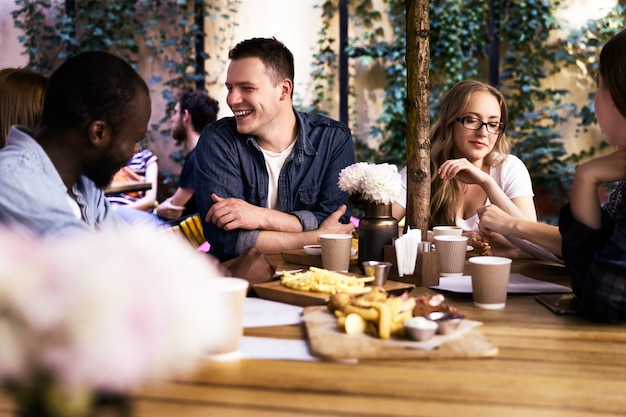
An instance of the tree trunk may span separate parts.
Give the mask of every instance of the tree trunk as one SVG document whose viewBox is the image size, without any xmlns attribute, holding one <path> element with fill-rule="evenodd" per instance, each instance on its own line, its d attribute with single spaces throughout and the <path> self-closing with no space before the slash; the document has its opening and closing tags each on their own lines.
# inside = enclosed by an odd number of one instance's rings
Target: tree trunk
<svg viewBox="0 0 626 417">
<path fill-rule="evenodd" d="M 430 54 L 429 45 L 429 38 L 430 32 L 428 0 L 406 0 L 406 25 L 407 39 L 406 46 L 407 84 L 407 101 L 406 105 L 407 129 L 407 196 L 406 227 L 417 228 L 422 231 L 422 240 L 426 240 L 430 210 L 430 145 L 429 132 L 430 128 L 429 97 L 430 90 L 429 77 Z"/>
</svg>

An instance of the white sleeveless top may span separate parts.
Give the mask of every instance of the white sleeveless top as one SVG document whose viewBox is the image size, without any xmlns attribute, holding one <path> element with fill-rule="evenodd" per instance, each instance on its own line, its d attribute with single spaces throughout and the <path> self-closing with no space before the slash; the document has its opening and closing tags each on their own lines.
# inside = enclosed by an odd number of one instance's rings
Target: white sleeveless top
<svg viewBox="0 0 626 417">
<path fill-rule="evenodd" d="M 516 156 L 509 154 L 503 162 L 495 167 L 491 167 L 489 174 L 494 179 L 498 186 L 502 189 L 509 199 L 512 199 L 523 196 L 534 196 L 530 175 L 524 163 Z M 405 165 L 400 172 L 402 179 L 402 189 L 394 201 L 406 209 L 407 191 L 407 169 Z M 458 217 L 456 219 L 456 225 L 463 228 L 464 231 L 478 231 L 478 215 L 474 214 L 471 218 L 465 219 Z M 490 204 L 488 197 L 484 205 Z"/>
</svg>

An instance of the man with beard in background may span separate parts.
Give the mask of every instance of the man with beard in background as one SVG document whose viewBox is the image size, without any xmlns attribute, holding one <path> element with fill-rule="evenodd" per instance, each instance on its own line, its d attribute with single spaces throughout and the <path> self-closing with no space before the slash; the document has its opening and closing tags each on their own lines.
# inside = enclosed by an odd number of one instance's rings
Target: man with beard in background
<svg viewBox="0 0 626 417">
<path fill-rule="evenodd" d="M 195 148 L 203 128 L 216 120 L 219 109 L 219 103 L 202 90 L 184 90 L 180 95 L 174 109 L 170 120 L 172 137 L 178 142 L 182 143 L 188 153 L 185 158 L 179 179 L 178 186 L 173 195 L 159 204 L 156 210 L 157 215 L 163 219 L 170 220 L 194 214 L 198 212 L 195 196 L 194 168 L 195 164 Z"/>
</svg>

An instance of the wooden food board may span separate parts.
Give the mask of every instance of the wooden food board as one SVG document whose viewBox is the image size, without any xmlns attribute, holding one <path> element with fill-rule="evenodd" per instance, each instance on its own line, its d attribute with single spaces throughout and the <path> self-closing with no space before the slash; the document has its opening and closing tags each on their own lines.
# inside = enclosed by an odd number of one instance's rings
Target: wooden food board
<svg viewBox="0 0 626 417">
<path fill-rule="evenodd" d="M 475 327 L 463 334 L 445 341 L 437 347 L 431 350 L 420 349 L 406 346 L 396 343 L 391 339 L 385 340 L 362 334 L 358 335 L 349 335 L 345 333 L 335 325 L 329 325 L 329 320 L 336 322 L 335 317 L 324 307 L 310 306 L 304 308 L 303 319 L 307 330 L 310 350 L 314 355 L 332 360 L 351 359 L 439 359 L 462 358 L 486 358 L 496 356 L 499 349 L 494 345 Z M 307 320 L 307 316 L 318 315 L 322 313 L 328 314 L 328 320 Z"/>
<path fill-rule="evenodd" d="M 330 293 L 315 292 L 296 290 L 283 286 L 279 280 L 275 280 L 266 283 L 256 284 L 253 287 L 256 293 L 260 298 L 301 306 L 319 306 L 328 304 Z M 395 294 L 400 294 L 406 291 L 411 291 L 415 286 L 412 284 L 387 280 L 384 286 L 388 293 Z"/>
<path fill-rule="evenodd" d="M 286 250 L 281 252 L 281 255 L 284 261 L 300 265 L 312 266 L 322 268 L 322 260 L 321 255 L 310 255 L 305 252 L 304 249 L 295 249 L 293 250 Z M 358 266 L 358 255 L 355 254 L 350 260 L 350 267 L 354 267 Z"/>
</svg>

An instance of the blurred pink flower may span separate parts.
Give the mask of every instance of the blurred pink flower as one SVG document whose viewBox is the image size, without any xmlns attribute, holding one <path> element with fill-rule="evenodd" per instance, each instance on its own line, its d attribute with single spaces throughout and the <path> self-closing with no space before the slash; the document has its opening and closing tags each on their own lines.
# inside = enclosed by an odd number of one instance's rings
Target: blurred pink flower
<svg viewBox="0 0 626 417">
<path fill-rule="evenodd" d="M 207 345 L 210 308 L 206 303 L 207 281 L 222 274 L 218 266 L 207 254 L 195 252 L 188 243 L 171 234 L 136 230 L 124 235 L 104 233 L 66 237 L 53 240 L 27 237 L 9 230 L 0 230 L 0 368 L 0 381 L 23 386 L 35 386 L 33 379 L 42 373 L 52 376 L 57 384 L 73 389 L 125 391 L 151 378 L 169 377 L 189 372 L 201 357 Z"/>
</svg>

